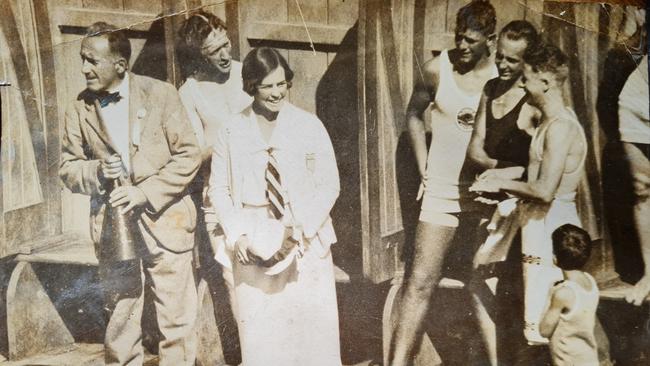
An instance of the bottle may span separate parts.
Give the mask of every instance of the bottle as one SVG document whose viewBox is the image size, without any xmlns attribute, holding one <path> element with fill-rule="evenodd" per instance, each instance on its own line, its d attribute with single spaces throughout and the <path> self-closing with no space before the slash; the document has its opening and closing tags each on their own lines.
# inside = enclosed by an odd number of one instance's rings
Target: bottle
<svg viewBox="0 0 650 366">
<path fill-rule="evenodd" d="M 124 185 L 121 178 L 117 178 L 111 180 L 106 191 L 105 200 L 105 209 L 101 235 L 99 245 L 99 252 L 100 260 L 107 262 L 116 262 L 134 260 L 140 259 L 146 252 L 143 236 L 138 225 L 139 213 L 132 210 L 126 213 L 121 213 L 124 206 L 112 207 L 108 200 L 109 194 L 116 188 Z"/>
</svg>

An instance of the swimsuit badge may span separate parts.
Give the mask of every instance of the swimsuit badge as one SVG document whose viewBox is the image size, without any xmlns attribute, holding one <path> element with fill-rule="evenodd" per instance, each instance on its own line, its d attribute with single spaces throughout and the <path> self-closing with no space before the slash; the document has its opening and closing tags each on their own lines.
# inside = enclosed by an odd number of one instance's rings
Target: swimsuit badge
<svg viewBox="0 0 650 366">
<path fill-rule="evenodd" d="M 466 131 L 472 131 L 474 126 L 475 120 L 476 111 L 470 108 L 465 107 L 459 110 L 457 114 L 457 125 L 461 130 Z"/>
</svg>

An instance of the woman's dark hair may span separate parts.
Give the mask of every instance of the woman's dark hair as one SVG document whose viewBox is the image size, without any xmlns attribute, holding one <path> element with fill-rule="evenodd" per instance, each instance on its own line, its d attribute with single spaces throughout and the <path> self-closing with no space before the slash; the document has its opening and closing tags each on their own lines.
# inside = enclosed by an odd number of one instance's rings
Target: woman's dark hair
<svg viewBox="0 0 650 366">
<path fill-rule="evenodd" d="M 213 30 L 224 31 L 227 29 L 224 21 L 212 13 L 201 10 L 192 13 L 183 23 L 178 32 L 177 49 L 185 75 L 190 75 L 202 68 L 207 66 L 208 62 L 201 53 L 201 48 L 205 40 Z"/>
<path fill-rule="evenodd" d="M 565 224 L 556 229 L 552 234 L 553 249 L 558 267 L 564 270 L 579 270 L 583 268 L 589 258 L 591 252 L 592 244 L 590 236 L 585 230 L 570 224 Z"/>
<path fill-rule="evenodd" d="M 254 48 L 249 52 L 243 61 L 242 72 L 243 86 L 243 90 L 251 96 L 255 94 L 257 87 L 266 76 L 279 67 L 283 67 L 285 74 L 285 79 L 290 89 L 294 74 L 285 58 L 275 49 L 267 47 Z"/>
<path fill-rule="evenodd" d="M 536 46 L 539 40 L 539 36 L 537 31 L 533 25 L 529 22 L 524 20 L 516 20 L 510 22 L 500 30 L 499 38 L 503 38 L 515 41 L 522 40 L 526 41 L 526 49 L 528 49 Z"/>
</svg>

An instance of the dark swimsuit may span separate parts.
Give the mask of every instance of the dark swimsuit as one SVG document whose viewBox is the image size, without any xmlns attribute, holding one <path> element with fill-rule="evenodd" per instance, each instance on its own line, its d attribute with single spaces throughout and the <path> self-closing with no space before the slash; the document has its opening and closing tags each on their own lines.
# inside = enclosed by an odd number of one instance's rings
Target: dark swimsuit
<svg viewBox="0 0 650 366">
<path fill-rule="evenodd" d="M 486 85 L 487 98 L 486 109 L 486 134 L 484 144 L 484 148 L 488 156 L 499 161 L 497 168 L 502 168 L 512 166 L 520 166 L 527 167 L 529 159 L 529 148 L 531 140 L 531 136 L 524 131 L 518 128 L 517 122 L 521 109 L 527 98 L 523 97 L 516 105 L 515 107 L 499 119 L 494 118 L 492 111 L 492 102 L 495 98 L 494 91 L 496 85 L 497 79 L 491 79 Z"/>
</svg>

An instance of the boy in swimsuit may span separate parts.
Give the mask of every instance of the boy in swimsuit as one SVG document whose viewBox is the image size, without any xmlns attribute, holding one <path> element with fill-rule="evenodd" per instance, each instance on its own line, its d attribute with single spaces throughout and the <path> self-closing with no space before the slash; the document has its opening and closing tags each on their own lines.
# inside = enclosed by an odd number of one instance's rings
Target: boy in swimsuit
<svg viewBox="0 0 650 366">
<path fill-rule="evenodd" d="M 553 247 L 556 265 L 562 270 L 564 280 L 557 283 L 551 291 L 549 304 L 540 324 L 541 335 L 550 339 L 550 346 L 552 361 L 555 366 L 590 365 L 599 365 L 598 354 L 594 331 L 596 319 L 596 312 L 599 300 L 599 290 L 593 277 L 582 270 L 588 259 L 591 251 L 591 241 L 588 233 L 582 229 L 573 225 L 567 224 L 555 230 L 552 235 Z"/>
</svg>

